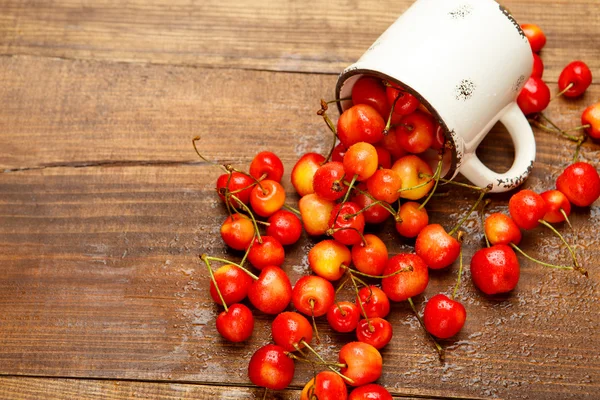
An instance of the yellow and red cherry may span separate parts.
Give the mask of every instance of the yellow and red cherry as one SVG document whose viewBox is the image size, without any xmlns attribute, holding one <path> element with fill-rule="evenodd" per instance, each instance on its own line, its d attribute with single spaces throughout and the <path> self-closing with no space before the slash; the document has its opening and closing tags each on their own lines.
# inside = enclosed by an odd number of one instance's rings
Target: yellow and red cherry
<svg viewBox="0 0 600 400">
<path fill-rule="evenodd" d="M 549 103 L 551 97 L 550 90 L 546 84 L 541 78 L 531 76 L 527 81 L 519 94 L 517 98 L 517 104 L 525 115 L 533 114 L 545 110 Z"/>
<path fill-rule="evenodd" d="M 509 211 L 513 220 L 519 228 L 526 230 L 532 229 L 538 226 L 540 220 L 542 220 L 547 211 L 546 203 L 540 195 L 528 189 L 524 189 L 512 195 L 509 201 Z"/>
<path fill-rule="evenodd" d="M 339 354 L 339 362 L 347 365 L 339 371 L 353 381 L 348 383 L 352 386 L 361 386 L 375 381 L 381 376 L 382 368 L 382 357 L 378 350 L 370 344 L 359 342 L 350 342 L 342 347 Z"/>
<path fill-rule="evenodd" d="M 557 179 L 556 184 L 557 189 L 563 193 L 572 204 L 581 207 L 585 207 L 589 206 L 597 200 L 600 195 L 600 177 L 596 169 L 590 164 L 586 162 L 577 162 L 570 165 L 561 173 Z"/>
<path fill-rule="evenodd" d="M 236 171 L 220 175 L 216 184 L 216 190 L 222 201 L 226 201 L 226 194 L 230 193 L 236 196 L 239 201 L 245 204 L 248 204 L 251 191 L 255 182 L 250 176 Z M 235 203 L 234 207 L 240 207 L 239 204 Z"/>
<path fill-rule="evenodd" d="M 295 368 L 294 361 L 289 357 L 287 352 L 280 346 L 272 344 L 267 344 L 256 351 L 252 356 L 248 365 L 248 375 L 250 380 L 253 384 L 273 390 L 283 390 L 290 384 L 294 376 Z"/>
<path fill-rule="evenodd" d="M 329 222 L 333 208 L 335 204 L 332 201 L 324 199 L 314 193 L 302 197 L 299 201 L 298 205 L 303 225 L 306 232 L 312 236 L 319 236 L 325 234 L 329 227 Z"/>
<path fill-rule="evenodd" d="M 351 263 L 352 258 L 350 250 L 343 244 L 334 240 L 322 240 L 312 247 L 308 253 L 308 263 L 314 273 L 330 281 L 337 281 L 342 277 Z"/>
<path fill-rule="evenodd" d="M 350 394 L 348 400 L 393 400 L 392 396 L 388 390 L 381 386 L 377 384 L 372 383 L 355 388 Z"/>
<path fill-rule="evenodd" d="M 369 344 L 377 349 L 381 349 L 389 343 L 393 335 L 393 329 L 391 324 L 385 319 L 379 317 L 375 317 L 368 320 L 364 319 L 360 320 L 356 329 L 356 334 L 358 341 Z"/>
<path fill-rule="evenodd" d="M 443 294 L 437 294 L 428 300 L 423 313 L 423 320 L 426 330 L 435 337 L 442 339 L 447 339 L 457 334 L 462 328 L 466 320 L 466 311 L 463 305 L 459 302 L 449 298 Z"/>
<path fill-rule="evenodd" d="M 268 235 L 264 235 L 259 239 L 257 236 L 249 247 L 248 245 L 247 254 L 247 259 L 256 269 L 261 270 L 267 266 L 271 265 L 280 267 L 283 263 L 285 258 L 285 252 L 281 243 L 276 239 Z"/>
<path fill-rule="evenodd" d="M 522 232 L 512 218 L 505 214 L 501 213 L 494 213 L 485 218 L 484 227 L 485 234 L 489 241 L 493 245 L 500 244 L 509 245 L 511 244 L 518 245 L 522 238 Z"/>
<path fill-rule="evenodd" d="M 389 203 L 397 201 L 400 196 L 400 191 L 402 184 L 400 177 L 395 170 L 381 168 L 376 170 L 374 174 L 366 181 L 367 185 L 368 191 L 375 199 Z"/>
<path fill-rule="evenodd" d="M 342 144 L 343 143 L 338 143 L 334 148 L 332 152 L 331 159 L 331 161 L 342 162 L 346 151 L 347 151 L 347 147 Z"/>
<path fill-rule="evenodd" d="M 346 301 L 340 301 L 342 302 L 335 303 L 331 305 L 327 312 L 326 318 L 330 326 L 335 332 L 346 333 L 354 331 L 357 327 L 360 316 L 360 310 L 356 304 Z"/>
<path fill-rule="evenodd" d="M 392 120 L 393 123 L 396 123 L 395 118 L 407 115 L 412 113 L 416 111 L 419 107 L 420 103 L 418 99 L 409 93 L 394 87 L 388 86 L 386 90 L 387 99 L 390 106 L 395 103 Z"/>
<path fill-rule="evenodd" d="M 441 269 L 449 266 L 458 258 L 460 251 L 461 245 L 459 241 L 448 233 L 440 224 L 431 224 L 423 228 L 417 237 L 415 244 L 415 251 L 430 269 Z"/>
<path fill-rule="evenodd" d="M 366 234 L 363 236 L 364 240 L 352 246 L 351 253 L 352 262 L 357 270 L 363 273 L 371 275 L 378 276 L 382 274 L 388 260 L 388 252 L 387 247 L 383 241 L 377 236 L 373 234 Z"/>
<path fill-rule="evenodd" d="M 257 179 L 266 179 L 280 182 L 284 172 L 284 167 L 282 162 L 278 156 L 269 151 L 262 151 L 255 156 L 250 164 L 249 171 L 250 175 Z"/>
<path fill-rule="evenodd" d="M 409 201 L 402 204 L 399 210 L 399 215 L 400 221 L 395 224 L 397 232 L 404 237 L 411 238 L 417 237 L 420 232 L 429 224 L 428 214 L 425 208 L 418 203 Z"/>
<path fill-rule="evenodd" d="M 391 153 L 385 148 L 381 145 L 377 145 L 373 147 L 375 147 L 377 154 L 378 164 L 378 168 L 382 168 L 387 169 L 391 168 L 392 162 L 391 157 Z"/>
<path fill-rule="evenodd" d="M 372 204 L 377 202 L 364 193 L 354 192 L 355 194 L 351 197 L 351 201 L 359 206 L 362 210 L 366 223 L 373 224 L 380 224 L 389 218 L 392 214 L 381 204 Z M 367 192 L 367 187 L 365 182 L 362 182 L 356 187 L 363 192 Z"/>
<path fill-rule="evenodd" d="M 543 75 L 544 67 L 543 61 L 539 55 L 535 53 L 532 53 L 533 57 L 533 67 L 531 75 L 532 76 L 536 77 L 541 79 Z"/>
<path fill-rule="evenodd" d="M 434 185 L 433 172 L 428 163 L 415 155 L 407 155 L 397 160 L 393 165 L 391 169 L 398 173 L 402 183 L 402 190 L 399 197 L 411 200 L 417 200 L 422 198 L 427 195 Z"/>
<path fill-rule="evenodd" d="M 358 142 L 349 147 L 344 156 L 343 163 L 344 170 L 347 177 L 352 177 L 356 176 L 356 181 L 364 181 L 368 179 L 377 171 L 378 163 L 377 151 L 373 145 L 365 142 Z"/>
<path fill-rule="evenodd" d="M 333 285 L 327 280 L 319 276 L 310 275 L 301 277 L 294 286 L 292 296 L 292 301 L 295 308 L 300 312 L 306 315 L 318 317 L 326 314 L 329 308 L 335 301 L 335 291 Z"/>
<path fill-rule="evenodd" d="M 429 115 L 420 111 L 416 111 L 403 117 L 399 122 L 399 124 L 396 129 L 397 140 L 399 143 L 407 152 L 415 154 L 421 153 L 430 148 L 434 141 L 435 130 L 436 128 L 433 118 Z"/>
<path fill-rule="evenodd" d="M 520 272 L 520 268 L 518 260 L 512 248 L 503 244 L 499 244 L 486 248 L 479 249 L 473 256 L 470 265 L 471 277 L 475 286 L 484 293 L 490 295 L 505 293 L 512 291 L 516 286 L 519 280 Z"/>
<path fill-rule="evenodd" d="M 266 266 L 261 272 L 257 279 L 253 282 L 248 291 L 248 298 L 255 307 L 266 314 L 280 314 L 289 304 L 292 297 L 292 287 L 288 277 L 284 270 L 275 266 Z"/>
<path fill-rule="evenodd" d="M 241 301 L 247 297 L 250 288 L 254 280 L 242 269 L 232 264 L 227 265 L 224 265 L 214 271 L 213 275 L 226 305 L 230 305 Z M 211 279 L 209 291 L 211 296 L 216 303 L 220 305 L 223 305 L 214 284 L 213 280 Z"/>
<path fill-rule="evenodd" d="M 260 184 L 255 185 L 250 196 L 250 204 L 254 212 L 261 217 L 269 217 L 277 211 L 280 210 L 285 202 L 286 197 L 285 190 L 279 182 L 267 179 L 260 182 Z"/>
<path fill-rule="evenodd" d="M 252 334 L 254 326 L 254 318 L 250 309 L 243 304 L 237 303 L 230 306 L 227 311 L 224 311 L 219 314 L 216 319 L 216 328 L 220 335 L 228 341 L 236 343 L 246 341 Z"/>
<path fill-rule="evenodd" d="M 268 218 L 267 223 L 266 233 L 277 240 L 284 246 L 296 243 L 299 239 L 302 233 L 302 224 L 299 218 L 293 213 L 283 209 L 276 212 Z"/>
<path fill-rule="evenodd" d="M 571 209 L 571 204 L 566 196 L 558 190 L 549 190 L 540 194 L 546 203 L 547 211 L 543 218 L 546 221 L 550 223 L 559 223 L 564 221 L 570 215 Z"/>
<path fill-rule="evenodd" d="M 339 139 L 343 145 L 347 148 L 354 144 L 359 142 L 376 143 L 380 141 L 383 137 L 383 131 L 385 127 L 385 121 L 375 108 L 365 104 L 358 104 L 344 111 L 338 120 L 337 127 L 337 132 Z"/>
<path fill-rule="evenodd" d="M 594 139 L 600 139 L 600 102 L 595 104 L 591 105 L 584 110 L 581 117 L 582 125 L 586 126 L 585 131 L 588 135 Z"/>
<path fill-rule="evenodd" d="M 396 160 L 408 154 L 405 149 L 401 146 L 399 142 L 394 128 L 390 128 L 389 133 L 377 144 L 382 146 L 388 151 L 394 160 Z"/>
<path fill-rule="evenodd" d="M 319 167 L 316 171 L 313 178 L 313 186 L 314 192 L 321 198 L 331 201 L 335 201 L 343 197 L 349 189 L 343 182 L 345 175 L 345 170 L 342 162 L 332 161 Z"/>
<path fill-rule="evenodd" d="M 364 76 L 357 80 L 352 89 L 351 97 L 353 105 L 364 104 L 368 105 L 374 108 L 384 119 L 388 117 L 391 107 L 386 94 L 386 89 L 381 80 L 372 77 Z"/>
<path fill-rule="evenodd" d="M 220 233 L 223 240 L 228 246 L 236 250 L 245 250 L 254 238 L 255 234 L 255 228 L 251 219 L 244 215 L 240 214 L 233 214 L 225 219 L 220 229 Z"/>
<path fill-rule="evenodd" d="M 559 76 L 558 83 L 558 87 L 563 96 L 572 98 L 582 95 L 592 83 L 592 74 L 588 66 L 582 61 L 573 61 L 564 68 Z"/>
<path fill-rule="evenodd" d="M 319 167 L 324 163 L 325 157 L 317 153 L 306 153 L 297 161 L 292 170 L 291 175 L 291 181 L 297 193 L 302 196 L 312 193 L 314 193 L 313 182 L 314 176 Z"/>
<path fill-rule="evenodd" d="M 348 394 L 347 387 L 342 377 L 331 371 L 323 371 L 318 374 L 306 384 L 301 393 L 300 400 L 347 400 Z"/>
<path fill-rule="evenodd" d="M 309 321 L 302 315 L 296 312 L 287 311 L 277 315 L 273 321 L 271 327 L 272 338 L 275 343 L 280 346 L 286 351 L 292 352 L 304 347 L 304 342 L 309 343 L 311 342 L 313 335 L 313 328 Z"/>
<path fill-rule="evenodd" d="M 339 242 L 347 246 L 351 246 L 361 242 L 362 240 L 365 224 L 365 220 L 360 207 L 355 203 L 349 201 L 338 204 L 332 209 L 329 222 L 330 229 L 328 230 L 328 234 L 330 234 Z"/>
<path fill-rule="evenodd" d="M 429 280 L 428 268 L 424 261 L 417 255 L 413 253 L 401 253 L 390 258 L 384 271 L 384 275 L 391 275 L 382 279 L 381 284 L 383 290 L 390 300 L 398 302 L 403 301 L 420 294 L 425 290 L 428 284 Z"/>
<path fill-rule="evenodd" d="M 541 28 L 537 25 L 533 24 L 522 24 L 521 28 L 528 40 L 530 44 L 533 53 L 537 53 L 543 48 L 546 43 L 546 37 L 544 33 Z"/>
<path fill-rule="evenodd" d="M 362 303 L 362 309 L 364 313 L 361 312 L 362 316 L 368 318 L 384 318 L 390 313 L 390 303 L 388 298 L 384 291 L 378 287 L 373 285 L 361 288 L 358 292 L 356 302 L 360 309 L 360 303 Z"/>
</svg>

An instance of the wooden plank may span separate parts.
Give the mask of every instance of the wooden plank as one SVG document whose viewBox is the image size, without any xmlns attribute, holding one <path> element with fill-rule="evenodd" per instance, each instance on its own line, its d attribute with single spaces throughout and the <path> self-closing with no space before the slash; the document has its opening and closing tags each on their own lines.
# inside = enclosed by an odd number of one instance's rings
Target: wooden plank
<svg viewBox="0 0 600 400">
<path fill-rule="evenodd" d="M 315 72 L 336 74 L 356 60 L 397 17 L 412 4 L 412 0 L 390 1 L 318 1 L 307 3 L 292 0 L 263 2 L 205 0 L 201 1 L 179 0 L 129 0 L 125 2 L 117 0 L 84 1 L 66 0 L 47 2 L 25 2 L 18 0 L 1 0 L 0 7 L 4 12 L 0 16 L 0 54 L 23 54 L 55 57 L 216 67 Z M 582 59 L 589 63 L 596 74 L 600 73 L 600 18 L 595 10 L 596 0 L 507 0 L 502 3 L 511 10 L 518 21 L 540 24 L 548 36 L 548 43 L 542 54 L 547 70 L 545 77 L 554 82 L 563 66 L 570 60 Z"/>
</svg>

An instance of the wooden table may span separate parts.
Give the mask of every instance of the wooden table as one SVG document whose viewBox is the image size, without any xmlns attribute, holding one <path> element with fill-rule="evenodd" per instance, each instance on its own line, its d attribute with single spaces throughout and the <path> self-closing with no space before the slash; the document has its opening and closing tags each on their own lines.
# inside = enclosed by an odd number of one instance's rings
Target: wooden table
<svg viewBox="0 0 600 400">
<path fill-rule="evenodd" d="M 297 201 L 288 174 L 302 152 L 326 152 L 331 139 L 316 112 L 320 98 L 332 98 L 337 74 L 357 58 L 412 1 L 334 1 L 98 0 L 0 1 L 0 399 L 123 399 L 262 398 L 263 391 L 250 384 L 245 370 L 251 353 L 270 340 L 270 318 L 257 312 L 255 333 L 247 344 L 229 344 L 220 339 L 213 321 L 220 310 L 207 295 L 208 274 L 197 258 L 200 252 L 240 259 L 224 247 L 218 228 L 227 213 L 212 190 L 220 170 L 197 159 L 190 138 L 200 134 L 202 152 L 212 159 L 246 168 L 256 152 L 268 149 L 282 157 L 290 205 Z M 447 361 L 441 365 L 407 304 L 394 304 L 391 317 L 396 338 L 383 350 L 384 370 L 380 382 L 400 398 L 598 398 L 600 389 L 599 238 L 600 209 L 598 201 L 590 208 L 576 209 L 571 218 L 573 229 L 558 227 L 575 247 L 591 277 L 544 268 L 521 258 L 522 276 L 516 291 L 507 296 L 488 298 L 474 288 L 467 269 L 459 297 L 467 307 L 468 322 L 458 337 L 441 342 L 447 349 Z M 504 2 L 519 21 L 541 24 L 549 40 L 541 55 L 546 67 L 544 77 L 554 93 L 561 68 L 573 59 L 583 59 L 600 78 L 600 14 L 597 0 L 508 0 Z M 550 188 L 573 154 L 573 143 L 537 130 L 538 160 L 525 186 L 541 192 Z M 444 187 L 447 197 L 436 198 L 430 206 L 431 219 L 449 228 L 477 197 L 461 188 Z M 600 98 L 600 85 L 594 84 L 581 99 L 553 101 L 546 114 L 563 127 L 577 126 L 582 109 Z M 527 232 L 521 247 L 533 256 L 559 263 L 569 263 L 566 251 L 546 229 Z M 510 164 L 512 153 L 498 142 L 508 135 L 497 127 L 479 151 L 482 158 L 499 170 Z M 286 268 L 293 282 L 308 269 L 305 255 L 313 240 L 305 237 L 287 250 Z M 433 275 L 426 293 L 415 300 L 420 310 L 427 297 L 452 290 L 458 265 Z M 319 320 L 323 341 L 319 347 L 326 358 L 335 359 L 340 346 L 352 335 L 335 335 Z M 476 214 L 466 223 L 465 261 L 484 243 Z M 310 366 L 299 365 L 290 390 L 271 394 L 270 398 L 293 399 L 312 374 Z M 377 229 L 394 253 L 409 250 L 412 242 L 399 239 L 390 224 Z M 599 167 L 600 146 L 587 142 L 580 157 Z M 491 211 L 506 211 L 509 194 L 492 196 Z"/>
</svg>

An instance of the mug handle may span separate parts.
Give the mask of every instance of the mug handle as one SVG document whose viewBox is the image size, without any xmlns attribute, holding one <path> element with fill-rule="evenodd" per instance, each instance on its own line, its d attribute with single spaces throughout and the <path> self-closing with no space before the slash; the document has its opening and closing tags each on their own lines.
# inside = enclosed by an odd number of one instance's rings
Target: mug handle
<svg viewBox="0 0 600 400">
<path fill-rule="evenodd" d="M 515 159 L 510 169 L 506 172 L 501 174 L 491 170 L 487 167 L 479 160 L 474 152 L 468 155 L 460 168 L 460 173 L 477 186 L 482 187 L 487 187 L 491 182 L 492 186 L 491 192 L 497 193 L 507 191 L 517 187 L 527 178 L 530 173 L 534 163 L 536 154 L 536 144 L 532 129 L 516 102 L 513 102 L 506 108 L 499 120 L 506 128 L 512 139 L 515 151 Z"/>
</svg>

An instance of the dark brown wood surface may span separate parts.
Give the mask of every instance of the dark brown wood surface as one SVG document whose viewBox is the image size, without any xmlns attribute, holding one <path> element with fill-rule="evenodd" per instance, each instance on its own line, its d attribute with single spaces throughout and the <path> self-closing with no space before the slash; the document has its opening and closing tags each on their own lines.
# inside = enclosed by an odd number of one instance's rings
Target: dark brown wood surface
<svg viewBox="0 0 600 400">
<path fill-rule="evenodd" d="M 240 259 L 239 254 L 225 249 L 218 232 L 226 212 L 212 189 L 220 171 L 196 158 L 190 138 L 202 135 L 201 150 L 210 158 L 245 168 L 256 153 L 267 148 L 283 158 L 289 205 L 297 202 L 288 174 L 302 152 L 326 151 L 331 139 L 315 112 L 320 98 L 332 98 L 337 72 L 356 59 L 411 1 L 272 2 L 155 0 L 151 1 L 0 1 L 0 288 L 0 399 L 128 398 L 262 398 L 263 390 L 252 387 L 246 375 L 247 361 L 254 350 L 270 340 L 270 317 L 258 313 L 255 332 L 248 343 L 231 345 L 220 339 L 213 324 L 219 309 L 207 295 L 208 275 L 196 256 L 202 252 Z M 391 317 L 396 338 L 383 350 L 384 372 L 380 382 L 398 397 L 511 398 L 595 398 L 600 388 L 599 239 L 599 203 L 573 211 L 573 230 L 559 226 L 590 273 L 589 280 L 571 272 L 549 270 L 521 259 L 522 277 L 516 290 L 508 296 L 489 298 L 474 289 L 467 271 L 459 297 L 467 307 L 468 323 L 457 337 L 443 342 L 448 358 L 442 366 L 406 304 L 394 304 Z M 545 78 L 554 93 L 561 68 L 572 59 L 584 59 L 600 77 L 600 24 L 597 0 L 514 0 L 504 2 L 520 22 L 538 22 L 549 37 L 542 54 L 546 67 Z M 574 145 L 551 134 L 537 131 L 538 160 L 526 186 L 538 191 L 553 188 L 554 180 L 572 157 Z M 467 190 L 444 186 L 439 190 L 449 194 L 431 202 L 430 219 L 450 228 L 477 197 Z M 583 107 L 600 100 L 600 85 L 594 84 L 581 99 L 553 101 L 546 114 L 565 127 L 576 126 Z M 544 229 L 526 232 L 522 248 L 534 256 L 559 263 L 570 261 L 559 241 Z M 480 148 L 480 156 L 496 169 L 506 168 L 512 157 L 503 129 L 496 128 Z M 306 237 L 287 250 L 286 268 L 293 282 L 308 269 L 305 253 L 315 241 Z M 432 294 L 452 291 L 457 265 L 447 271 L 434 273 L 426 293 L 415 300 L 419 309 Z M 324 321 L 318 322 L 324 341 L 318 348 L 331 360 L 350 335 L 331 334 Z M 465 261 L 483 244 L 476 215 L 466 224 Z M 390 224 L 375 229 L 394 253 L 410 249 L 411 242 L 400 240 Z M 312 374 L 310 367 L 300 364 L 290 390 L 271 397 L 291 400 Z M 600 146 L 590 141 L 583 146 L 581 157 L 599 167 Z M 491 211 L 506 211 L 509 194 L 492 196 Z"/>
</svg>

